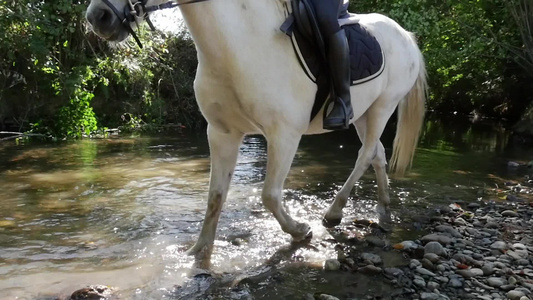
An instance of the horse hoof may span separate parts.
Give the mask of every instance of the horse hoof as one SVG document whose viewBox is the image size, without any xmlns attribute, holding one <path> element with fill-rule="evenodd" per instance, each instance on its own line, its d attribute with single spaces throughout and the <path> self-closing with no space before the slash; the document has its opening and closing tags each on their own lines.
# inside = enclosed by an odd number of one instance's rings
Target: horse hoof
<svg viewBox="0 0 533 300">
<path fill-rule="evenodd" d="M 323 226 L 327 228 L 331 228 L 336 226 L 340 224 L 342 220 L 343 219 L 331 219 L 329 220 L 325 218 L 323 218 L 322 221 Z"/>
</svg>

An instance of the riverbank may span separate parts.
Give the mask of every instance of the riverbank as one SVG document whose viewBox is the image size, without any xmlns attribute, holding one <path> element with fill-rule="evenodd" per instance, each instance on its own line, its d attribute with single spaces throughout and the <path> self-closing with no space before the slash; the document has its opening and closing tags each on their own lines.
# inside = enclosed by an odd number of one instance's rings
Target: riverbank
<svg viewBox="0 0 533 300">
<path fill-rule="evenodd" d="M 384 281 L 394 287 L 389 295 L 372 295 L 362 299 L 481 299 L 485 300 L 498 299 L 530 300 L 533 290 L 533 180 L 526 176 L 523 183 L 507 185 L 508 195 L 500 201 L 484 201 L 469 203 L 455 203 L 433 210 L 425 220 L 425 228 L 429 233 L 414 240 L 407 240 L 392 245 L 387 243 L 386 233 L 382 233 L 383 239 L 377 239 L 375 234 L 379 234 L 379 229 L 362 240 L 371 247 L 362 252 L 357 250 L 361 247 L 338 244 L 341 249 L 338 259 L 326 261 L 325 269 L 330 271 L 361 272 L 375 277 L 376 281 Z M 406 259 L 403 265 L 385 266 L 381 254 L 384 247 L 387 251 L 401 253 Z M 335 299 L 334 296 L 318 294 L 310 295 L 306 299 Z M 344 295 L 334 295 L 339 299 L 349 299 Z"/>
</svg>

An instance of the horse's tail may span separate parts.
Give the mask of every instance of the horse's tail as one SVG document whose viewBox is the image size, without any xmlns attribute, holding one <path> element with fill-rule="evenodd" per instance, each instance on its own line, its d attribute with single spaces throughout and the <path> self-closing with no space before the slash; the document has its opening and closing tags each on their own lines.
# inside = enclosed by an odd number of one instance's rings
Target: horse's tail
<svg viewBox="0 0 533 300">
<path fill-rule="evenodd" d="M 425 111 L 425 103 L 427 92 L 427 76 L 425 63 L 421 51 L 417 48 L 420 66 L 417 79 L 412 88 L 406 96 L 400 103 L 398 107 L 398 116 L 396 136 L 393 145 L 393 153 L 390 162 L 390 172 L 396 176 L 403 176 L 407 170 L 411 167 L 415 151 L 423 123 Z"/>
</svg>

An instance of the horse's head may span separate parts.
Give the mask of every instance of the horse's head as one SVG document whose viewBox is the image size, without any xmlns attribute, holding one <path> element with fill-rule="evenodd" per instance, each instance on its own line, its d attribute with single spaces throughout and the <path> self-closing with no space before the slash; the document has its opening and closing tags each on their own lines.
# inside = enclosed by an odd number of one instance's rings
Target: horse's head
<svg viewBox="0 0 533 300">
<path fill-rule="evenodd" d="M 92 0 L 87 10 L 86 17 L 88 21 L 92 26 L 94 32 L 101 37 L 109 41 L 123 41 L 130 33 L 137 39 L 132 27 L 144 20 L 147 15 L 146 7 L 148 7 L 160 4 L 165 1 L 157 0 Z"/>
</svg>

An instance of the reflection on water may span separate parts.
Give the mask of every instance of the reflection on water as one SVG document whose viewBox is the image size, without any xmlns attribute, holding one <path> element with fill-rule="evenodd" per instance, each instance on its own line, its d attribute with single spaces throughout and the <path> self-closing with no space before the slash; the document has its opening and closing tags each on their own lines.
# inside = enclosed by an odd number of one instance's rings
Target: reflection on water
<svg viewBox="0 0 533 300">
<path fill-rule="evenodd" d="M 183 255 L 184 250 L 191 246 L 197 236 L 203 215 L 208 183 L 209 165 L 208 149 L 205 135 L 177 135 L 152 138 L 89 140 L 70 143 L 20 146 L 0 145 L 0 294 L 7 299 L 35 299 L 49 295 L 65 295 L 88 284 L 103 284 L 117 287 L 122 297 L 137 299 L 160 299 L 168 295 L 175 285 L 182 285 L 191 275 L 191 259 Z M 274 290 L 257 287 L 248 292 L 258 297 L 275 299 L 284 295 L 301 295 L 320 287 L 323 291 L 336 288 L 334 284 L 321 284 L 316 282 L 365 281 L 363 277 L 328 278 L 316 267 L 326 258 L 337 257 L 328 233 L 320 224 L 321 215 L 351 171 L 360 145 L 354 131 L 304 138 L 286 183 L 285 197 L 287 210 L 297 218 L 310 223 L 314 233 L 313 247 L 303 247 L 280 256 L 280 250 L 289 244 L 289 237 L 281 232 L 275 219 L 263 208 L 259 197 L 266 164 L 266 145 L 262 137 L 249 137 L 245 140 L 228 199 L 221 218 L 212 265 L 215 272 L 236 275 L 257 272 L 274 261 L 277 266 L 286 264 L 284 284 Z M 493 197 L 479 192 L 484 187 L 522 178 L 528 169 L 508 171 L 507 160 L 523 162 L 533 159 L 533 150 L 509 146 L 509 132 L 495 125 L 473 124 L 456 119 L 427 120 L 411 175 L 406 179 L 391 181 L 393 215 L 399 223 L 414 211 L 454 200 L 471 201 Z M 376 189 L 373 172 L 368 172 L 356 186 L 354 197 L 347 209 L 347 220 L 355 218 L 375 219 Z M 399 240 L 408 237 L 412 228 L 399 225 L 390 238 Z M 393 133 L 386 132 L 383 139 L 385 146 L 392 144 Z"/>
</svg>

